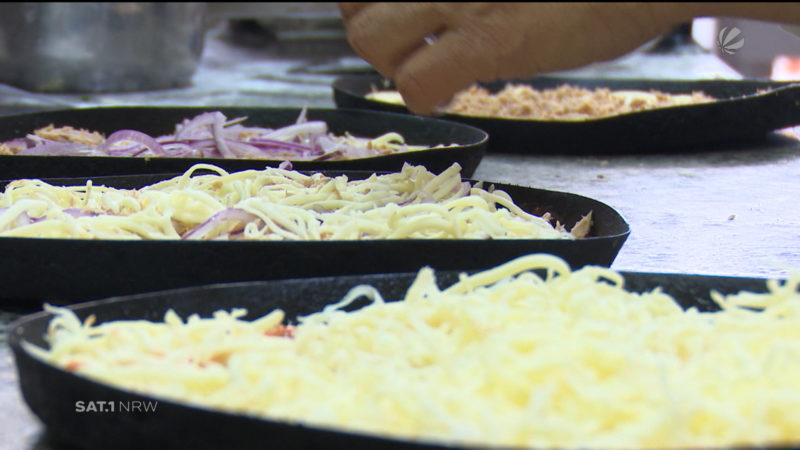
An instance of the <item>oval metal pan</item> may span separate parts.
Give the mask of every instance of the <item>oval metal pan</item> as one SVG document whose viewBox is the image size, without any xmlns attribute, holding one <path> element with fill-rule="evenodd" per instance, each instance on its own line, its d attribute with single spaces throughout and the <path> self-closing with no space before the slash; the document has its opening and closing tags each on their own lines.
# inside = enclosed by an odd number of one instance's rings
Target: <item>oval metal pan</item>
<svg viewBox="0 0 800 450">
<path fill-rule="evenodd" d="M 22 340 L 44 347 L 43 335 L 50 317 L 48 313 L 41 312 L 26 316 L 11 324 L 9 331 L 10 345 L 14 355 L 24 400 L 48 428 L 48 433 L 59 441 L 87 448 L 106 449 L 176 448 L 212 449 L 225 448 L 248 449 L 266 448 L 299 449 L 325 448 L 370 449 L 429 449 L 458 448 L 447 443 L 414 442 L 330 429 L 324 429 L 192 407 L 128 392 L 86 379 L 33 358 L 21 346 Z M 318 311 L 328 304 L 338 301 L 354 285 L 366 283 L 376 286 L 387 300 L 402 298 L 416 273 L 399 273 L 211 285 L 103 300 L 71 306 L 82 320 L 94 313 L 100 322 L 123 319 L 142 319 L 160 321 L 169 307 L 184 317 L 193 312 L 208 317 L 214 310 L 246 307 L 251 319 L 277 308 L 284 309 L 288 319 Z M 708 294 L 712 288 L 726 294 L 746 290 L 763 293 L 766 289 L 766 279 L 752 278 L 623 272 L 628 290 L 642 292 L 660 286 L 684 307 L 695 306 L 704 311 L 715 310 Z M 76 413 L 75 406 L 77 400 L 88 401 L 94 400 L 115 402 L 158 401 L 155 412 L 125 413 Z M 456 282 L 458 272 L 436 272 L 440 288 Z"/>
<path fill-rule="evenodd" d="M 745 145 L 763 141 L 770 131 L 800 124 L 800 83 L 747 80 L 647 80 L 559 78 L 544 76 L 530 79 L 509 80 L 514 83 L 525 84 L 537 89 L 553 88 L 565 84 L 590 88 L 605 87 L 614 90 L 625 89 L 648 90 L 654 89 L 672 93 L 687 93 L 701 91 L 720 100 L 711 103 L 670 107 L 583 121 L 505 119 L 446 114 L 440 117 L 481 128 L 490 134 L 488 152 L 547 154 L 637 154 L 705 151 L 717 149 L 721 145 Z M 377 74 L 339 77 L 333 84 L 334 102 L 341 107 L 395 112 L 410 114 L 406 107 L 370 100 L 365 97 L 373 88 L 392 89 L 392 84 L 385 85 L 382 77 Z M 497 92 L 506 85 L 506 80 L 482 84 L 491 92 Z"/>
<path fill-rule="evenodd" d="M 399 171 L 405 162 L 425 166 L 429 171 L 442 172 L 454 162 L 461 164 L 464 176 L 472 176 L 486 151 L 488 135 L 482 130 L 457 122 L 375 111 L 313 108 L 308 108 L 308 119 L 327 121 L 331 131 L 341 135 L 347 132 L 355 136 L 374 137 L 393 131 L 402 134 L 409 144 L 434 146 L 440 144 L 458 144 L 457 147 L 410 152 L 360 159 L 337 161 L 294 161 L 293 168 L 297 170 L 364 170 Z M 221 111 L 229 118 L 248 116 L 245 124 L 275 128 L 295 123 L 302 108 L 213 107 L 131 107 L 106 107 L 60 110 L 0 117 L 0 141 L 22 137 L 38 128 L 52 124 L 56 126 L 71 126 L 109 134 L 120 129 L 131 129 L 147 133 L 155 137 L 173 132 L 175 124 L 206 111 Z M 281 161 L 229 159 L 107 157 L 51 156 L 0 155 L 0 179 L 69 177 L 182 172 L 197 163 L 211 163 L 230 171 L 278 166 Z"/>
<path fill-rule="evenodd" d="M 189 241 L 131 241 L 21 238 L 0 238 L 0 254 L 14 255 L 14 270 L 0 271 L 0 302 L 7 304 L 40 306 L 43 301 L 62 304 L 99 298 L 211 283 L 263 280 L 300 277 L 415 271 L 426 264 L 443 270 L 481 270 L 525 254 L 543 252 L 558 255 L 575 268 L 589 264 L 610 266 L 630 233 L 629 225 L 617 211 L 602 202 L 574 194 L 493 183 L 495 187 L 506 191 L 520 208 L 537 215 L 549 212 L 562 223 L 570 227 L 589 211 L 593 212 L 594 225 L 590 236 L 576 240 L 536 239 L 492 240 L 421 239 L 354 241 L 283 241 L 261 242 Z M 122 188 L 138 188 L 173 176 L 163 174 L 102 177 L 92 177 L 94 185 L 104 185 Z M 328 175 L 346 174 L 352 180 L 365 178 L 375 172 L 353 171 L 324 171 Z M 85 184 L 88 178 L 46 180 L 59 185 Z"/>
</svg>

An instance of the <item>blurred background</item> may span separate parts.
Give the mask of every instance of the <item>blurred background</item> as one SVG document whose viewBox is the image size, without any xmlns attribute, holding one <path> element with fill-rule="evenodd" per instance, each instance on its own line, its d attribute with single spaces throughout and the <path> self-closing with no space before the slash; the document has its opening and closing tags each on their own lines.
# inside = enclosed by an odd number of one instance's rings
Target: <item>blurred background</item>
<svg viewBox="0 0 800 450">
<path fill-rule="evenodd" d="M 292 3 L 129 3 L 6 3 L 0 6 L 0 114 L 69 107 L 127 104 L 174 105 L 240 105 L 333 107 L 330 85 L 338 75 L 373 72 L 370 66 L 349 48 L 336 3 L 318 2 Z M 682 25 L 620 58 L 556 74 L 560 76 L 670 79 L 751 78 L 785 80 L 800 79 L 800 38 L 776 24 L 721 18 L 703 18 Z M 724 51 L 719 46 L 720 31 L 727 31 L 731 40 Z"/>
<path fill-rule="evenodd" d="M 786 27 L 773 23 L 751 20 L 724 18 L 703 18 L 695 20 L 692 24 L 692 34 L 693 42 L 704 50 L 711 52 L 745 78 L 771 79 L 785 81 L 800 79 L 800 38 Z M 728 30 L 737 29 L 741 30 L 742 46 L 729 53 L 722 50 L 718 47 L 719 36 L 723 29 Z"/>
</svg>

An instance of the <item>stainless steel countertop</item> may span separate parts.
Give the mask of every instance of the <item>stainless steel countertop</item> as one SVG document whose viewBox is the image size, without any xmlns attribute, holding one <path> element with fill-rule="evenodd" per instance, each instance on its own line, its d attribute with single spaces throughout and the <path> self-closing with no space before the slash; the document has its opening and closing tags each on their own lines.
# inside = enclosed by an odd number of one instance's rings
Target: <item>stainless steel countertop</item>
<svg viewBox="0 0 800 450">
<path fill-rule="evenodd" d="M 611 267 L 618 270 L 770 277 L 785 277 L 787 268 L 800 268 L 800 209 L 796 206 L 800 189 L 800 139 L 777 134 L 764 143 L 750 147 L 675 155 L 642 155 L 590 157 L 487 154 L 474 178 L 576 193 L 598 199 L 616 208 L 629 222 L 633 232 Z M 20 109 L 126 104 L 159 105 L 249 105 L 334 107 L 330 85 L 336 75 L 321 73 L 333 67 L 341 71 L 359 71 L 367 66 L 351 52 L 343 41 L 314 42 L 283 42 L 260 48 L 239 47 L 226 40 L 223 27 L 210 30 L 203 61 L 191 87 L 161 92 L 94 95 L 35 95 L 0 86 L 0 106 L 7 112 Z M 598 64 L 560 75 L 647 78 L 738 78 L 735 73 L 712 55 L 692 48 L 672 54 L 654 55 L 637 52 L 615 61 Z M 43 435 L 43 428 L 21 400 L 12 358 L 6 345 L 0 346 L 0 449 L 54 448 Z M 4 312 L 0 320 L 4 327 L 14 315 Z"/>
</svg>

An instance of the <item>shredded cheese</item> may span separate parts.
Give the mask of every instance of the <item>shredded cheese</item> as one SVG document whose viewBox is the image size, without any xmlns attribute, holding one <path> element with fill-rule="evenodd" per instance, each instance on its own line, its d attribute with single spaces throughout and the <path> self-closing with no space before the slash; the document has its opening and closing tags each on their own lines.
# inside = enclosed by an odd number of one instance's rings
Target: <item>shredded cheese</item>
<svg viewBox="0 0 800 450">
<path fill-rule="evenodd" d="M 461 178 L 460 166 L 456 163 L 437 176 L 423 166 L 405 165 L 400 172 L 372 176 L 363 180 L 349 180 L 346 176 L 328 177 L 320 173 L 308 175 L 279 167 L 229 173 L 214 165 L 197 164 L 182 175 L 136 190 L 119 189 L 88 183 L 84 186 L 56 186 L 34 179 L 12 181 L 0 197 L 0 236 L 16 237 L 152 240 L 157 239 L 348 240 L 437 238 L 442 239 L 571 239 L 585 235 L 585 227 L 574 237 L 560 224 L 551 225 L 548 215 L 541 217 L 523 211 L 504 191 L 473 186 Z M 208 169 L 212 174 L 194 175 Z"/>
<path fill-rule="evenodd" d="M 27 345 L 28 350 L 46 361 L 107 384 L 200 406 L 268 418 L 404 438 L 460 444 L 558 448 L 679 448 L 795 444 L 800 443 L 800 277 L 768 284 L 769 293 L 712 294 L 722 310 L 713 314 L 684 309 L 659 289 L 639 294 L 625 290 L 623 277 L 610 269 L 590 266 L 574 271 L 556 256 L 539 254 L 522 257 L 487 271 L 467 276 L 445 290 L 438 289 L 433 269 L 423 268 L 401 301 L 385 301 L 372 286 L 357 286 L 339 302 L 299 320 L 292 338 L 270 336 L 269 331 L 285 319 L 280 309 L 252 321 L 244 320 L 245 310 L 219 311 L 211 318 L 189 317 L 185 320 L 168 310 L 163 323 L 121 321 L 93 324 L 93 317 L 82 324 L 70 309 L 45 306 L 54 316 L 48 329 L 49 350 Z M 368 306 L 347 313 L 342 309 L 363 295 L 373 299 Z"/>
</svg>

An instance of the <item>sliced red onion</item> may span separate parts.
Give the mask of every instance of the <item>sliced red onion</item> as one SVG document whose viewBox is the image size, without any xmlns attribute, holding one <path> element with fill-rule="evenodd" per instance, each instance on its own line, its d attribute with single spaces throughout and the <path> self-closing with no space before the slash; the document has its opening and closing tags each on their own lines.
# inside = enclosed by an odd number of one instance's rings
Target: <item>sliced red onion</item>
<svg viewBox="0 0 800 450">
<path fill-rule="evenodd" d="M 348 159 L 365 158 L 369 157 L 376 156 L 376 152 L 370 149 L 365 146 L 354 146 L 344 141 L 337 147 L 336 151 L 340 154 L 341 157 Z"/>
<path fill-rule="evenodd" d="M 332 160 L 343 157 L 343 152 L 339 150 L 336 151 L 331 152 L 315 158 L 314 157 L 313 161 L 321 161 Z"/>
<path fill-rule="evenodd" d="M 213 120 L 211 124 L 213 137 L 219 151 L 226 158 L 236 158 L 236 154 L 234 152 L 228 145 L 224 137 L 223 132 L 225 117 L 221 112 L 213 112 Z"/>
<path fill-rule="evenodd" d="M 267 134 L 275 130 L 274 129 L 261 127 L 245 127 L 241 125 L 235 125 L 233 126 L 229 126 L 224 128 L 223 133 L 226 139 L 240 140 L 248 135 L 254 135 L 259 136 Z"/>
<path fill-rule="evenodd" d="M 172 136 L 167 135 L 156 138 L 156 141 L 163 146 L 167 145 L 176 144 L 182 144 L 191 145 L 194 147 L 203 147 L 214 148 L 215 144 L 214 140 L 210 138 L 188 139 L 176 139 Z"/>
<path fill-rule="evenodd" d="M 165 152 L 164 156 L 171 157 L 184 157 L 207 158 L 221 158 L 222 155 L 217 148 L 215 141 L 212 139 L 197 139 L 199 140 L 186 139 L 178 140 L 172 139 L 172 136 L 162 136 L 156 139 L 162 146 Z"/>
<path fill-rule="evenodd" d="M 366 147 L 354 146 L 351 145 L 346 147 L 346 150 L 344 154 L 345 158 L 350 159 L 354 159 L 367 158 L 381 155 L 380 153 L 376 153 Z"/>
<path fill-rule="evenodd" d="M 28 140 L 24 138 L 17 138 L 5 142 L 5 144 L 11 151 L 13 155 L 28 148 L 29 146 Z"/>
<path fill-rule="evenodd" d="M 312 121 L 304 123 L 286 126 L 278 129 L 260 138 L 264 139 L 268 139 L 284 141 L 291 141 L 297 139 L 299 136 L 304 134 L 309 137 L 327 134 L 328 130 L 327 124 L 323 121 Z"/>
<path fill-rule="evenodd" d="M 467 181 L 460 183 L 454 188 L 453 193 L 453 198 L 461 198 L 467 195 L 471 188 L 471 184 Z"/>
<path fill-rule="evenodd" d="M 47 142 L 54 142 L 33 134 L 28 134 L 25 138 L 26 142 L 30 145 L 42 145 L 46 143 Z"/>
<path fill-rule="evenodd" d="M 226 140 L 226 144 L 228 149 L 234 156 L 234 158 L 254 158 L 268 156 L 268 153 L 260 148 L 243 142 L 231 141 Z"/>
<path fill-rule="evenodd" d="M 112 149 L 109 149 L 108 152 L 109 156 L 131 156 L 138 153 L 142 150 L 142 146 L 140 144 L 131 142 L 131 144 L 123 147 L 118 146 Z"/>
<path fill-rule="evenodd" d="M 27 212 L 23 211 L 17 215 L 14 221 L 15 227 L 21 227 L 42 221 L 45 217 L 31 217 Z M 3 209 L 7 211 L 7 208 Z"/>
<path fill-rule="evenodd" d="M 128 141 L 135 142 L 144 146 L 157 155 L 164 155 L 164 150 L 160 144 L 152 137 L 144 133 L 133 130 L 120 130 L 111 134 L 99 148 L 100 151 L 104 153 L 109 154 L 113 146 L 119 142 Z"/>
<path fill-rule="evenodd" d="M 104 155 L 104 153 L 95 149 L 82 144 L 48 141 L 42 144 L 19 151 L 16 155 L 35 155 L 58 156 L 89 156 Z"/>
<path fill-rule="evenodd" d="M 27 145 L 27 141 L 28 142 L 26 138 L 15 138 L 5 142 L 6 145 L 11 146 L 22 146 Z"/>
<path fill-rule="evenodd" d="M 226 121 L 224 125 L 227 127 L 240 126 L 240 124 L 248 119 L 248 117 L 246 116 L 240 116 L 240 117 Z"/>
<path fill-rule="evenodd" d="M 235 208 L 227 208 L 215 214 L 210 218 L 187 233 L 182 238 L 182 240 L 200 240 L 207 239 L 207 235 L 215 228 L 222 223 L 232 221 L 248 223 L 258 219 L 258 217 L 241 209 Z"/>
<path fill-rule="evenodd" d="M 282 161 L 279 165 L 278 168 L 284 170 L 292 170 L 292 166 L 293 168 L 291 161 L 288 160 L 284 160 L 286 161 Z"/>
<path fill-rule="evenodd" d="M 21 212 L 17 217 L 15 221 L 17 227 L 21 227 L 33 223 L 33 219 L 25 212 Z"/>
<path fill-rule="evenodd" d="M 162 145 L 164 152 L 164 157 L 184 158 L 199 157 L 203 157 L 204 153 L 202 149 L 197 149 L 190 145 L 181 143 L 175 143 L 166 146 Z"/>
<path fill-rule="evenodd" d="M 85 211 L 81 208 L 68 208 L 63 210 L 63 212 L 70 215 L 75 218 L 82 217 L 93 217 L 99 215 L 98 213 L 89 211 Z"/>
<path fill-rule="evenodd" d="M 277 148 L 294 150 L 301 153 L 304 152 L 313 152 L 312 146 L 305 144 L 272 139 L 258 138 L 255 138 L 245 141 L 252 145 L 263 148 Z"/>
<path fill-rule="evenodd" d="M 281 128 L 246 127 L 241 124 L 248 117 L 240 117 L 229 121 L 221 111 L 206 112 L 185 120 L 175 126 L 175 133 L 154 138 L 144 133 L 133 130 L 121 130 L 111 134 L 105 142 L 95 148 L 84 144 L 55 142 L 32 134 L 5 143 L 19 155 L 50 155 L 140 157 L 146 156 L 244 159 L 249 158 L 308 160 L 352 159 L 379 156 L 380 152 L 366 148 L 362 141 L 355 146 L 328 133 L 328 125 L 323 121 L 309 121 L 307 117 L 308 107 L 303 107 L 295 123 Z"/>
<path fill-rule="evenodd" d="M 184 139 L 189 138 L 198 133 L 203 131 L 204 128 L 212 125 L 215 120 L 217 120 L 216 112 L 205 112 L 191 119 L 186 119 L 180 124 L 176 125 L 175 134 L 175 139 Z"/>
<path fill-rule="evenodd" d="M 318 138 L 315 142 L 315 147 L 319 148 L 323 155 L 329 154 L 340 150 L 344 147 L 344 143 L 340 140 L 334 139 L 327 135 Z"/>
<path fill-rule="evenodd" d="M 297 124 L 308 123 L 307 114 L 308 109 L 306 104 L 302 108 L 297 120 L 296 119 L 296 124 Z"/>
</svg>

